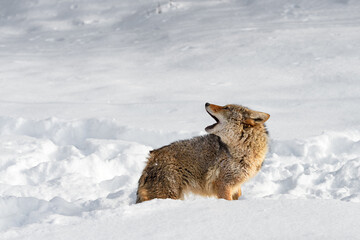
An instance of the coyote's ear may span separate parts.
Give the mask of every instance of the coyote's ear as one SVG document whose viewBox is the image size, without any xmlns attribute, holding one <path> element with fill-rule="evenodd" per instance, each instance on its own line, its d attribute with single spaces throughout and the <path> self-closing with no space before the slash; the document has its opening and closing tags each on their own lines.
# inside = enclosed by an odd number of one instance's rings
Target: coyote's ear
<svg viewBox="0 0 360 240">
<path fill-rule="evenodd" d="M 249 118 L 246 119 L 245 122 L 247 124 L 254 126 L 257 124 L 260 124 L 265 122 L 269 119 L 270 115 L 266 113 L 255 111 L 251 111 L 250 114 Z"/>
</svg>

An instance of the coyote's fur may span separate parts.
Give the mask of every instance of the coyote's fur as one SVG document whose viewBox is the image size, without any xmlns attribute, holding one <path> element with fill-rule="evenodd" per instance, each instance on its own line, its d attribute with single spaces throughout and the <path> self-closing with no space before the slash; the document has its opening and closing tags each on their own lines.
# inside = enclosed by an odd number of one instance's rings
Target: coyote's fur
<svg viewBox="0 0 360 240">
<path fill-rule="evenodd" d="M 207 111 L 217 122 L 205 129 L 209 134 L 204 136 L 195 137 L 191 139 L 187 140 L 178 141 L 150 152 L 147 164 L 139 180 L 136 203 L 138 203 L 156 198 L 163 198 L 182 199 L 185 193 L 189 191 L 198 194 L 206 196 L 213 196 L 229 200 L 234 200 L 239 198 L 241 194 L 241 185 L 252 177 L 260 170 L 268 148 L 268 134 L 264 123 L 271 116 L 266 113 L 251 110 L 245 107 L 238 105 L 217 106 L 206 102 L 205 107 Z"/>
</svg>

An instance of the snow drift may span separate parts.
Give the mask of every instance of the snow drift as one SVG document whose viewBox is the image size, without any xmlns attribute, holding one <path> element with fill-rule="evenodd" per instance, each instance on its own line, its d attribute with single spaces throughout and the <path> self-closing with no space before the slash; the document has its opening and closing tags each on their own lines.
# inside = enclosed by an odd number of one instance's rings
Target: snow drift
<svg viewBox="0 0 360 240">
<path fill-rule="evenodd" d="M 90 212 L 127 206 L 134 204 L 138 179 L 144 167 L 148 151 L 152 148 L 145 144 L 146 138 L 135 143 L 134 138 L 140 139 L 146 136 L 154 142 L 164 142 L 184 138 L 186 134 L 161 133 L 130 129 L 115 121 L 90 119 L 69 122 L 57 119 L 50 119 L 39 121 L 6 118 L 2 120 L 0 129 L 1 139 L 0 191 L 1 229 L 6 230 L 12 227 L 20 227 L 30 223 L 47 222 L 55 216 L 62 216 L 78 218 Z M 319 136 L 298 140 L 272 140 L 270 147 L 270 151 L 261 171 L 256 177 L 243 186 L 243 199 L 277 199 L 281 198 L 300 199 L 336 199 L 344 201 L 360 202 L 360 131 L 347 132 L 327 132 Z M 193 198 L 197 196 L 187 196 Z"/>
</svg>

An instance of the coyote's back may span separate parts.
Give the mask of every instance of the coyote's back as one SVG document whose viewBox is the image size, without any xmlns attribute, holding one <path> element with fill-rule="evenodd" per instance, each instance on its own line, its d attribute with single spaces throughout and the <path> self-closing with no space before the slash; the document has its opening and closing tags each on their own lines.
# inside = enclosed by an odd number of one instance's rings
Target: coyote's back
<svg viewBox="0 0 360 240">
<path fill-rule="evenodd" d="M 269 118 L 269 114 L 251 110 L 245 107 L 237 105 L 227 105 L 223 107 L 206 103 L 206 111 L 215 119 L 216 123 L 204 129 L 210 134 L 203 136 L 197 137 L 187 140 L 178 141 L 150 152 L 147 164 L 139 180 L 139 184 L 137 194 L 137 203 L 156 198 L 163 198 L 182 199 L 187 191 L 207 196 L 215 196 L 229 200 L 233 200 L 238 199 L 241 194 L 241 185 L 256 174 L 260 169 L 266 154 L 268 138 L 264 122 Z"/>
</svg>

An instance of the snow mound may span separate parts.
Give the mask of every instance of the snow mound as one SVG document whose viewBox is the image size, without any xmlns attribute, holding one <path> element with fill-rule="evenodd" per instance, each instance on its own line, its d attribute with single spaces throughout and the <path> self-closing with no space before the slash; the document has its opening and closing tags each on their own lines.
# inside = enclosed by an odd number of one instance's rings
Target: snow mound
<svg viewBox="0 0 360 240">
<path fill-rule="evenodd" d="M 149 150 L 175 140 L 191 137 L 191 133 L 168 133 L 133 129 L 122 126 L 115 120 L 107 120 L 91 119 L 68 121 L 52 118 L 38 121 L 19 118 L 0 118 L 0 220 L 0 231 L 39 222 L 67 222 L 105 210 L 128 206 L 134 203 L 138 179 L 145 164 L 146 158 Z M 345 201 L 360 202 L 360 134 L 357 130 L 352 132 L 327 132 L 319 136 L 301 140 L 272 140 L 270 151 L 262 169 L 256 177 L 243 186 L 243 198 L 248 199 L 266 198 L 327 199 L 337 199 Z"/>
<path fill-rule="evenodd" d="M 327 132 L 322 135 L 303 140 L 273 141 L 271 145 L 271 151 L 261 171 L 253 180 L 243 186 L 251 192 L 251 197 L 259 197 L 278 198 L 282 197 L 295 198 L 305 198 L 312 199 L 316 198 L 325 199 L 337 199 L 347 201 L 360 202 L 360 183 L 358 180 L 360 176 L 360 132 L 355 130 L 352 132 Z"/>
<path fill-rule="evenodd" d="M 132 203 L 135 197 L 136 184 L 146 159 L 148 152 L 151 148 L 147 145 L 153 137 L 158 143 L 171 141 L 189 134 L 173 133 L 164 134 L 138 129 L 132 129 L 119 125 L 116 121 L 91 119 L 74 121 L 63 121 L 53 118 L 39 121 L 23 119 L 0 118 L 0 205 L 1 231 L 10 227 L 17 227 L 45 219 L 54 214 L 69 216 L 78 216 L 85 212 L 109 208 Z"/>
</svg>

